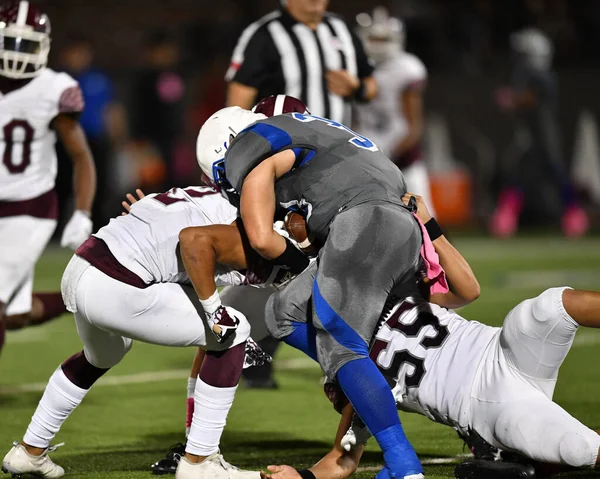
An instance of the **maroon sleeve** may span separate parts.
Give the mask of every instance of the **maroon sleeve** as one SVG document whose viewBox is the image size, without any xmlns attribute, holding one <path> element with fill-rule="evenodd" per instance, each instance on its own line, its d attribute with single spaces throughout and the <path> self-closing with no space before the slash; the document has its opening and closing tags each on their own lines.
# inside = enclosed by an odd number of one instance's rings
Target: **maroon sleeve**
<svg viewBox="0 0 600 479">
<path fill-rule="evenodd" d="M 85 107 L 85 103 L 82 92 L 78 85 L 65 89 L 60 97 L 59 102 L 59 114 L 81 113 Z"/>
</svg>

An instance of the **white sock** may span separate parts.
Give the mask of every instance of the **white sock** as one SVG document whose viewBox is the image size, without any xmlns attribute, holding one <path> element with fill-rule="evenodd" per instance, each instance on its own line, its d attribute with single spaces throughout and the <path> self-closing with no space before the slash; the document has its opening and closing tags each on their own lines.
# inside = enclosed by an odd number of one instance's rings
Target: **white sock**
<svg viewBox="0 0 600 479">
<path fill-rule="evenodd" d="M 89 390 L 82 389 L 72 383 L 66 376 L 60 366 L 59 366 L 52 375 L 24 436 L 23 441 L 30 446 L 41 448 L 47 448 L 54 437 L 70 414 L 81 402 Z"/>
<path fill-rule="evenodd" d="M 196 455 L 203 456 L 209 456 L 219 451 L 219 443 L 226 423 L 226 419 L 233 403 L 237 387 L 217 388 L 207 384 L 198 377 L 195 390 L 195 404 L 192 424 L 186 447 L 186 452 Z"/>
<path fill-rule="evenodd" d="M 198 377 L 194 378 L 190 377 L 187 383 L 187 393 L 186 416 L 186 439 L 189 435 L 194 409 L 194 395 L 196 384 Z"/>
</svg>

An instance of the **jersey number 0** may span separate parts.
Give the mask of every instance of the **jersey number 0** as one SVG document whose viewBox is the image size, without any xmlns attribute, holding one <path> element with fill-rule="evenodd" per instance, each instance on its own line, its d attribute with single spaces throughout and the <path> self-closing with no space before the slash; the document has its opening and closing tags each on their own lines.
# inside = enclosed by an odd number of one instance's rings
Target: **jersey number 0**
<svg viewBox="0 0 600 479">
<path fill-rule="evenodd" d="M 3 163 L 11 174 L 15 174 L 22 173 L 31 164 L 31 144 L 34 138 L 34 129 L 26 120 L 20 119 L 18 120 L 14 119 L 2 127 L 5 145 L 3 157 Z M 22 157 L 20 162 L 16 162 L 13 154 L 15 139 L 14 141 L 15 131 L 21 129 L 24 135 L 22 143 Z"/>
</svg>

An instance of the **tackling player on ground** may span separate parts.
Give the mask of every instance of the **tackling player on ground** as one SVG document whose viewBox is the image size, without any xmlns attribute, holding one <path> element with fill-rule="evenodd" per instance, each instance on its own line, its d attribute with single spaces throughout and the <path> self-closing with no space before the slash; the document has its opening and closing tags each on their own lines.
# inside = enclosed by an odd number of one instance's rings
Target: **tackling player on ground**
<svg viewBox="0 0 600 479">
<path fill-rule="evenodd" d="M 391 302 L 373 342 L 370 356 L 386 377 L 400 410 L 424 415 L 432 420 L 453 427 L 470 444 L 502 451 L 503 461 L 485 460 L 467 461 L 456 468 L 458 479 L 533 479 L 543 464 L 557 464 L 580 468 L 599 468 L 600 435 L 585 426 L 552 401 L 559 369 L 569 351 L 579 326 L 600 328 L 600 293 L 574 290 L 563 287 L 550 289 L 517 305 L 506 317 L 502 328 L 492 327 L 463 318 L 450 309 L 438 305 L 448 304 L 443 296 L 431 295 L 428 302 L 415 297 Z M 333 450 L 303 476 L 290 466 L 271 466 L 265 477 L 273 479 L 346 479 L 357 469 L 369 432 L 353 416 L 351 406 L 344 410 Z M 432 235 L 432 240 L 448 278 L 455 307 L 467 304 L 479 295 L 479 285 L 468 264 L 438 229 L 439 236 Z M 418 198 L 418 214 L 427 227 L 430 216 L 422 199 Z M 518 462 L 505 462 L 516 458 L 506 453 L 518 453 Z M 408 203 L 411 193 L 403 199 Z"/>
<path fill-rule="evenodd" d="M 58 211 L 57 197 L 54 190 L 57 162 L 54 146 L 57 135 L 71 156 L 74 165 L 75 211 L 62 236 L 61 245 L 76 249 L 92 232 L 92 223 L 89 217 L 95 193 L 95 171 L 92 157 L 77 117 L 84 107 L 83 97 L 76 81 L 66 74 L 56 72 L 46 67 L 50 45 L 50 20 L 28 1 L 17 1 L 0 5 L 0 349 L 3 342 L 4 328 L 15 329 L 31 324 L 38 324 L 66 312 L 60 293 L 32 294 L 34 266 L 55 230 Z"/>
</svg>

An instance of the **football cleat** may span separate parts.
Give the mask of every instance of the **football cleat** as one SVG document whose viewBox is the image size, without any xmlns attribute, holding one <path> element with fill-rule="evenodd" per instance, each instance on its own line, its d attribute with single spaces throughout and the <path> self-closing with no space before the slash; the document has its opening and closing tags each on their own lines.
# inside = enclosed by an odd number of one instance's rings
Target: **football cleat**
<svg viewBox="0 0 600 479">
<path fill-rule="evenodd" d="M 473 429 L 470 429 L 466 435 L 458 431 L 457 432 L 459 436 L 465 443 L 473 454 L 475 459 L 478 459 L 492 461 L 497 461 L 502 459 L 502 451 L 499 449 L 491 445 L 486 441 Z"/>
<path fill-rule="evenodd" d="M 185 455 L 185 444 L 181 443 L 173 445 L 167 453 L 164 458 L 154 463 L 151 467 L 153 474 L 158 475 L 175 474 L 180 461 L 181 457 Z"/>
<path fill-rule="evenodd" d="M 472 460 L 461 463 L 455 467 L 455 477 L 458 479 L 536 479 L 536 474 L 534 466 L 530 464 L 505 462 L 501 461 L 477 460 Z"/>
<path fill-rule="evenodd" d="M 52 446 L 45 450 L 40 456 L 36 456 L 29 454 L 24 446 L 18 442 L 14 442 L 11 449 L 4 458 L 2 462 L 2 472 L 11 474 L 13 478 L 19 478 L 23 475 L 28 474 L 38 476 L 44 478 L 58 478 L 64 476 L 65 472 L 63 468 L 57 465 L 48 457 L 48 453 L 52 452 L 63 444 Z"/>
<path fill-rule="evenodd" d="M 191 463 L 183 456 L 176 471 L 176 479 L 260 479 L 261 476 L 259 472 L 241 470 L 225 461 L 222 455 L 217 453 L 208 457 L 201 463 L 195 464 Z"/>
</svg>

